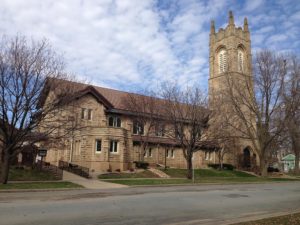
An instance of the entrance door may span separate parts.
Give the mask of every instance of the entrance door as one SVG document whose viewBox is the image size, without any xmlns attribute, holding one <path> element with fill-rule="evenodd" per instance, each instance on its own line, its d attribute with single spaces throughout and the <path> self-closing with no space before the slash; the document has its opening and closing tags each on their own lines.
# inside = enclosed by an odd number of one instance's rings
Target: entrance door
<svg viewBox="0 0 300 225">
<path fill-rule="evenodd" d="M 243 152 L 243 167 L 246 168 L 251 168 L 251 165 L 250 152 L 249 148 L 245 148 Z"/>
</svg>

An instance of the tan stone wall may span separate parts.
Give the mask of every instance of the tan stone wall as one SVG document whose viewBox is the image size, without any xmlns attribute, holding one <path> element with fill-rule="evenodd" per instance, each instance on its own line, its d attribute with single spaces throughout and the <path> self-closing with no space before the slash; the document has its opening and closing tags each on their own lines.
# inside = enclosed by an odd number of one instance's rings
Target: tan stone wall
<svg viewBox="0 0 300 225">
<path fill-rule="evenodd" d="M 171 151 L 173 149 L 172 148 L 165 146 L 153 145 L 155 146 L 151 146 L 147 149 L 145 157 L 143 159 L 151 165 L 154 166 L 157 164 L 164 166 L 166 164 L 167 167 L 180 168 L 184 169 L 187 168 L 187 164 L 185 159 L 181 148 L 173 148 L 174 153 L 174 157 L 169 156 L 166 154 L 167 150 Z M 193 164 L 194 164 L 194 168 L 207 168 L 207 165 L 211 163 L 217 163 L 217 157 L 214 151 L 211 153 L 211 157 L 207 161 L 205 158 L 205 152 L 203 151 L 198 151 L 194 153 Z M 135 152 L 139 152 L 140 148 L 137 144 L 135 147 L 134 145 L 134 150 Z M 153 149 L 152 150 L 152 156 L 149 156 L 149 148 Z"/>
</svg>

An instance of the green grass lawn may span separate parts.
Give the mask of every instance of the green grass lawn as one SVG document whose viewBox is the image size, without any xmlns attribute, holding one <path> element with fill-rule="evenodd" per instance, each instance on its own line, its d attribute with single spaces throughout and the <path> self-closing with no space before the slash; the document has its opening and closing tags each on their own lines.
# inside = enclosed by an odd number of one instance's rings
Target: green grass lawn
<svg viewBox="0 0 300 225">
<path fill-rule="evenodd" d="M 27 183 L 10 183 L 3 185 L 4 184 L 0 184 L 0 190 L 15 189 L 47 189 L 66 188 L 82 188 L 82 186 L 80 185 L 69 182 L 29 182 Z"/>
<path fill-rule="evenodd" d="M 53 180 L 57 180 L 55 176 L 49 172 L 45 171 L 41 171 L 34 169 L 21 169 L 11 168 L 9 172 L 9 181 L 38 181 Z"/>
<path fill-rule="evenodd" d="M 257 177 L 253 175 L 240 171 L 236 171 L 224 170 L 223 171 L 212 169 L 197 169 L 193 172 L 195 172 L 195 183 L 199 184 L 204 183 L 218 183 L 222 184 L 239 183 L 264 182 L 272 182 L 277 181 L 275 182 L 292 181 L 297 181 L 296 179 L 280 178 L 267 178 Z M 119 177 L 108 176 L 111 180 L 108 181 L 110 182 L 127 185 L 156 185 L 179 184 L 191 184 L 192 180 L 186 179 L 186 175 L 187 171 L 186 169 L 168 169 L 163 171 L 169 175 L 173 179 L 153 179 L 146 177 L 135 177 L 123 175 L 121 173 Z M 131 178 L 148 178 L 146 179 L 129 179 Z"/>
<path fill-rule="evenodd" d="M 273 225 L 294 225 L 299 225 L 300 223 L 300 213 L 295 213 L 297 214 L 293 214 L 282 216 L 269 218 L 260 220 L 245 222 L 234 224 L 235 225 Z"/>
<path fill-rule="evenodd" d="M 196 179 L 195 182 L 197 184 L 208 184 L 206 183 L 219 184 L 241 183 L 253 183 L 274 182 L 295 181 L 290 179 L 284 178 L 271 178 L 249 177 L 205 177 L 207 178 Z M 124 179 L 106 180 L 109 182 L 127 185 L 131 186 L 140 185 L 158 185 L 179 184 L 192 184 L 192 180 L 184 179 L 186 178 L 162 179 L 153 179 L 149 178 L 151 179 Z"/>
<path fill-rule="evenodd" d="M 206 169 L 195 169 L 194 172 L 195 175 L 195 179 L 210 178 L 215 177 L 213 178 L 220 177 L 241 177 L 245 178 L 254 177 L 256 176 L 240 171 L 238 171 L 232 170 L 234 171 L 226 170 Z M 160 169 L 171 177 L 178 178 L 186 178 L 187 170 L 185 169 L 166 169 L 168 170 Z"/>
<path fill-rule="evenodd" d="M 144 170 L 146 171 L 135 173 L 115 173 L 103 174 L 98 176 L 99 179 L 118 179 L 135 178 L 157 178 L 159 177 L 155 174 L 147 170 Z"/>
</svg>

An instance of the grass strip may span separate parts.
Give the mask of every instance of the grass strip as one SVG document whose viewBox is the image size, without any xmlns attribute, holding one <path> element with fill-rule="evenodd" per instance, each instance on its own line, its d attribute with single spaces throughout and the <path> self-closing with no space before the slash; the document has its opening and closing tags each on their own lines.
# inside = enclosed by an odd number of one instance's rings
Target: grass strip
<svg viewBox="0 0 300 225">
<path fill-rule="evenodd" d="M 214 177 L 256 177 L 256 176 L 241 171 L 231 170 L 226 170 L 206 169 L 196 169 L 195 168 L 194 173 L 196 180 L 197 178 Z M 185 178 L 187 173 L 187 170 L 185 169 L 166 169 L 168 170 L 161 169 L 163 172 L 167 174 L 171 177 L 181 178 Z"/>
<path fill-rule="evenodd" d="M 9 180 L 12 181 L 36 181 L 53 180 L 57 180 L 57 178 L 51 173 L 46 171 L 42 171 L 35 169 L 21 169 L 11 168 L 9 172 Z"/>
<path fill-rule="evenodd" d="M 235 225 L 273 225 L 277 224 L 284 225 L 299 225 L 300 223 L 300 213 L 295 213 L 297 214 L 293 214 L 281 216 L 268 218 L 254 221 L 245 222 L 234 224 Z"/>
<path fill-rule="evenodd" d="M 82 186 L 71 182 L 67 182 L 63 181 L 65 182 L 35 182 L 29 183 L 31 182 L 21 183 L 16 183 L 0 184 L 0 190 L 19 189 L 47 189 L 66 188 L 82 188 Z"/>
<path fill-rule="evenodd" d="M 114 173 L 102 174 L 97 177 L 100 179 L 116 179 L 133 178 L 157 178 L 159 177 L 155 174 L 147 170 L 144 170 L 146 171 L 135 173 Z"/>
<path fill-rule="evenodd" d="M 297 180 L 286 179 L 282 178 L 259 178 L 255 177 L 243 178 L 238 177 L 236 178 L 228 177 L 230 178 L 223 177 L 225 178 L 209 178 L 197 179 L 196 178 L 195 183 L 199 184 L 204 183 L 221 184 L 240 183 L 253 183 L 276 182 L 297 181 Z M 117 179 L 113 180 L 107 180 L 107 182 L 117 183 L 120 184 L 132 186 L 139 185 L 155 185 L 184 184 L 192 184 L 192 180 L 184 179 Z"/>
</svg>

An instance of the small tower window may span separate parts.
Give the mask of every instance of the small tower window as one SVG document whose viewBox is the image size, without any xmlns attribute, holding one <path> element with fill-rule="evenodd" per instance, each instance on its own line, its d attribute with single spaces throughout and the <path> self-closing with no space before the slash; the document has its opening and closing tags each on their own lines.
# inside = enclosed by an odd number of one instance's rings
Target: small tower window
<svg viewBox="0 0 300 225">
<path fill-rule="evenodd" d="M 222 48 L 219 52 L 218 56 L 219 62 L 219 73 L 221 73 L 226 72 L 227 68 L 227 60 L 226 51 L 223 49 Z"/>
<path fill-rule="evenodd" d="M 240 48 L 238 51 L 238 70 L 239 72 L 243 72 L 244 70 L 244 54 L 242 50 Z"/>
</svg>

